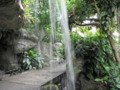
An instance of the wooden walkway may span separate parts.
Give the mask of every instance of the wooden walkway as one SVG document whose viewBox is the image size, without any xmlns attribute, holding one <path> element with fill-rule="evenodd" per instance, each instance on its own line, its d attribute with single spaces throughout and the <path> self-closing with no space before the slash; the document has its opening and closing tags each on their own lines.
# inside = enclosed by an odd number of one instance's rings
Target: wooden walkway
<svg viewBox="0 0 120 90">
<path fill-rule="evenodd" d="M 66 71 L 66 65 L 64 64 L 56 64 L 58 65 L 54 65 L 52 68 L 52 72 L 50 68 L 51 67 L 47 67 L 40 70 L 33 70 L 24 72 L 20 74 L 9 77 L 3 78 L 1 82 L 0 80 L 0 90 L 40 90 L 40 86 L 41 86 L 53 79 L 62 74 Z"/>
</svg>

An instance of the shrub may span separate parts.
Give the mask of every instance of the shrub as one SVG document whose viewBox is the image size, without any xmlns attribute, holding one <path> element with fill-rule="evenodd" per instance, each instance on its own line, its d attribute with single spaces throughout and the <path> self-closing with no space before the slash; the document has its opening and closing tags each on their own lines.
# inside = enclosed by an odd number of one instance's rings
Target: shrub
<svg viewBox="0 0 120 90">
<path fill-rule="evenodd" d="M 81 29 L 79 29 L 76 31 L 71 33 L 71 36 L 75 51 L 75 54 L 77 58 L 79 57 L 83 57 L 86 62 L 84 66 L 85 71 L 83 71 L 87 74 L 85 75 L 90 79 L 92 79 L 96 81 L 99 81 L 109 86 L 110 88 L 110 90 L 116 90 L 120 89 L 120 77 L 119 73 L 120 75 L 119 68 L 120 70 L 120 65 L 117 65 L 113 54 L 112 51 L 111 47 L 108 40 L 107 40 L 106 36 L 102 34 L 98 31 L 94 34 L 86 28 L 84 28 L 84 32 L 82 27 L 82 31 L 85 36 L 82 36 L 78 33 L 81 32 Z"/>
<path fill-rule="evenodd" d="M 21 65 L 22 69 L 26 70 L 35 69 L 39 69 L 44 67 L 45 63 L 44 64 L 44 59 L 36 52 L 38 51 L 30 50 L 29 51 L 25 51 L 23 54 L 23 59 L 21 61 Z"/>
</svg>

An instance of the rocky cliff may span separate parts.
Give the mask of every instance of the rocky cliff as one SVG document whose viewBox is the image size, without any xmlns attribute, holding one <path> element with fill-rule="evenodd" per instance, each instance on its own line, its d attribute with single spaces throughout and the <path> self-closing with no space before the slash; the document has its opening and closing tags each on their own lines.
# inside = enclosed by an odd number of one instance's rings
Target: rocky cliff
<svg viewBox="0 0 120 90">
<path fill-rule="evenodd" d="M 22 26 L 23 22 L 23 17 L 22 17 L 24 12 L 23 5 L 22 7 L 21 0 L 0 0 L 0 29 L 4 29 L 2 28 L 7 29 L 18 29 Z"/>
<path fill-rule="evenodd" d="M 21 0 L 0 0 L 0 69 L 3 70 L 7 70 L 16 69 L 18 66 L 17 55 L 18 53 L 22 53 L 23 51 L 28 50 L 31 48 L 35 47 L 35 46 L 37 43 L 38 37 L 37 37 L 33 34 L 28 33 L 26 30 L 20 29 L 22 27 L 23 23 L 23 19 L 24 9 L 22 5 Z"/>
</svg>

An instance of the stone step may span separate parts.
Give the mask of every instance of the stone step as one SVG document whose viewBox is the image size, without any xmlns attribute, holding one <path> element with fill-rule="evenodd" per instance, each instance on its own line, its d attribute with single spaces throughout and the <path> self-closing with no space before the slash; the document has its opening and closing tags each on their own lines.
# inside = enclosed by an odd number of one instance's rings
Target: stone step
<svg viewBox="0 0 120 90">
<path fill-rule="evenodd" d="M 3 78 L 1 82 L 0 80 L 0 90 L 40 90 L 40 86 L 44 85 L 46 83 L 62 74 L 66 71 L 66 64 L 56 64 L 52 66 L 52 71 L 50 67 L 47 67 L 40 70 L 33 70 L 24 72 L 20 74 L 9 77 Z"/>
</svg>

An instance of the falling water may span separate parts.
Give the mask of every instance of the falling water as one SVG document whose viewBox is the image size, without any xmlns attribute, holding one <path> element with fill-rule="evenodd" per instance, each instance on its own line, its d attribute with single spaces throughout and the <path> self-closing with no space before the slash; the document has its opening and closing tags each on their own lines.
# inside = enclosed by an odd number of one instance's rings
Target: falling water
<svg viewBox="0 0 120 90">
<path fill-rule="evenodd" d="M 50 10 L 50 14 L 51 26 L 50 40 L 50 71 L 51 73 L 53 69 L 53 61 L 54 57 L 53 56 L 53 45 L 55 42 L 55 38 L 56 24 L 56 16 L 57 12 L 56 14 L 56 8 L 52 8 L 55 7 L 50 4 L 51 1 L 49 1 L 50 8 L 49 6 Z M 52 72 L 51 74 L 51 80 L 50 84 L 52 84 Z M 52 90 L 52 87 L 50 87 L 50 90 Z M 54 14 L 51 13 L 55 12 L 54 13 Z M 53 3 L 53 5 L 54 5 L 54 4 Z"/>
<path fill-rule="evenodd" d="M 66 63 L 67 77 L 66 86 L 66 90 L 75 90 L 75 80 L 73 67 L 72 60 L 72 55 L 71 51 L 72 53 L 71 46 L 71 42 L 69 32 L 68 22 L 67 13 L 66 7 L 65 0 L 49 0 L 50 15 L 51 25 L 51 45 L 50 43 L 51 51 L 51 60 L 53 60 L 52 53 L 53 53 L 52 48 L 52 44 L 54 43 L 54 39 L 56 27 L 56 22 L 58 21 L 61 27 L 63 34 L 64 37 L 63 38 L 64 40 L 65 52 L 67 64 Z"/>
<path fill-rule="evenodd" d="M 40 38 L 39 31 L 39 27 L 38 14 L 39 2 L 39 0 L 35 0 L 34 8 L 35 12 L 35 34 Z M 39 39 L 36 49 L 38 50 L 38 54 L 41 55 L 40 43 L 41 39 L 40 39 Z"/>
<path fill-rule="evenodd" d="M 38 10 L 39 4 L 38 6 L 39 0 L 35 0 L 34 11 L 35 9 L 35 33 L 38 34 L 39 28 L 38 16 L 37 12 L 38 14 Z"/>
</svg>

